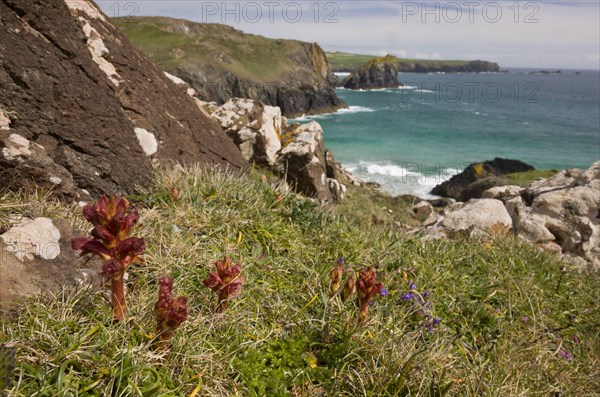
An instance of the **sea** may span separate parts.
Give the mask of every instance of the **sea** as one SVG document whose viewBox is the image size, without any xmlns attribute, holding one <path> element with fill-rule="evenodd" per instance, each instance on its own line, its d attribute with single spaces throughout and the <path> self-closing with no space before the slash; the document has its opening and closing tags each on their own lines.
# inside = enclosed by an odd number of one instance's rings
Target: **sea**
<svg viewBox="0 0 600 397">
<path fill-rule="evenodd" d="M 290 121 L 303 123 L 315 120 L 323 126 L 325 146 L 332 151 L 337 161 L 361 180 L 379 183 L 391 195 L 413 194 L 423 198 L 432 198 L 430 191 L 434 186 L 460 172 L 471 163 L 489 160 L 497 157 L 522 160 L 538 169 L 586 168 L 600 159 L 600 71 L 586 70 L 560 70 L 520 69 L 514 68 L 501 73 L 428 74 L 400 73 L 398 78 L 403 85 L 397 88 L 365 91 L 337 89 L 337 95 L 350 106 L 334 113 L 302 117 Z"/>
</svg>

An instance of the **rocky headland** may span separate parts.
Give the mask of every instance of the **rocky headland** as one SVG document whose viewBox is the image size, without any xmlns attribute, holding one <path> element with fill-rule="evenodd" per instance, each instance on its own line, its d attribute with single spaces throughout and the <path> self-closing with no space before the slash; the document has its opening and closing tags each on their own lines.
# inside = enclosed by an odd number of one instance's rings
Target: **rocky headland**
<svg viewBox="0 0 600 397">
<path fill-rule="evenodd" d="M 136 46 L 146 53 L 161 69 L 184 80 L 195 90 L 199 99 L 223 104 L 232 98 L 247 98 L 261 101 L 266 105 L 279 107 L 284 115 L 290 117 L 308 114 L 332 112 L 346 106 L 337 96 L 334 90 L 337 79 L 333 74 L 325 53 L 317 43 L 309 43 L 292 40 L 273 39 L 245 33 L 226 25 L 197 23 L 179 19 L 156 17 L 113 18 L 113 21 Z"/>
<path fill-rule="evenodd" d="M 344 88 L 351 89 L 371 89 L 396 88 L 402 85 L 398 80 L 397 76 L 399 71 L 398 63 L 398 59 L 388 54 L 387 56 L 371 60 L 343 80 L 341 84 Z"/>
</svg>

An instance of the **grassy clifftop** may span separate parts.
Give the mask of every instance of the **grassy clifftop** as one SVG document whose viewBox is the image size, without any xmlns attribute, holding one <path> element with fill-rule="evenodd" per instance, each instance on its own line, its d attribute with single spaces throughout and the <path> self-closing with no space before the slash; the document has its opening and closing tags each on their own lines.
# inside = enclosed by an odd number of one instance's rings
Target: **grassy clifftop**
<svg viewBox="0 0 600 397">
<path fill-rule="evenodd" d="M 472 61 L 460 60 L 430 60 L 403 58 L 397 58 L 400 67 L 400 71 L 450 71 L 459 68 L 467 67 Z M 377 56 L 360 54 L 356 54 L 340 52 L 327 52 L 327 57 L 331 65 L 333 71 L 338 72 L 351 72 L 356 70 L 370 61 L 377 58 Z"/>
<path fill-rule="evenodd" d="M 113 23 L 120 28 L 135 45 L 150 56 L 164 70 L 186 65 L 201 65 L 228 70 L 237 75 L 262 81 L 274 81 L 299 67 L 289 55 L 303 51 L 303 42 L 291 40 L 276 40 L 256 35 L 243 33 L 227 25 L 190 22 L 176 19 L 160 17 L 113 18 Z"/>
<path fill-rule="evenodd" d="M 111 311 L 100 291 L 86 289 L 30 299 L 23 310 L 1 318 L 0 343 L 16 350 L 16 370 L 11 373 L 9 396 L 62 395 L 318 396 L 492 396 L 595 396 L 600 388 L 599 302 L 600 286 L 599 278 L 587 277 L 514 238 L 500 234 L 479 241 L 423 241 L 334 212 L 326 214 L 311 202 L 264 183 L 260 174 L 242 177 L 208 169 L 198 168 L 160 173 L 153 191 L 142 199 L 147 206 L 135 234 L 146 238 L 145 265 L 131 268 L 128 283 L 129 321 L 113 325 Z M 341 255 L 347 267 L 374 266 L 389 294 L 373 300 L 365 326 L 356 326 L 358 308 L 354 300 L 344 303 L 338 297 L 328 298 L 330 270 Z M 156 279 L 166 274 L 175 277 L 175 293 L 189 297 L 189 320 L 178 329 L 170 355 L 164 357 L 149 348 L 154 334 L 153 308 L 157 290 Z M 243 265 L 244 289 L 223 314 L 214 314 L 215 295 L 200 283 L 224 253 Z M 17 203 L 10 212 L 41 215 L 58 212 L 56 206 L 32 197 L 4 196 L 3 201 Z M 62 208 L 59 212 L 72 214 L 82 226 L 80 208 Z M 182 194 L 174 203 L 167 192 L 175 185 Z M 364 196 L 348 198 L 365 204 Z"/>
</svg>

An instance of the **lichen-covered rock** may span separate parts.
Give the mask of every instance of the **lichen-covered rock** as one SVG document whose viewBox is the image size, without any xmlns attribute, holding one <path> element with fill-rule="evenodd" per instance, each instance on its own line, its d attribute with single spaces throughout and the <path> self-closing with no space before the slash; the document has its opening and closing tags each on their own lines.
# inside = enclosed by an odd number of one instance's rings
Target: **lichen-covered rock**
<svg viewBox="0 0 600 397">
<path fill-rule="evenodd" d="M 542 247 L 560 247 L 560 252 L 563 258 L 581 266 L 597 270 L 600 269 L 600 161 L 593 164 L 589 169 L 584 171 L 571 169 L 563 171 L 550 178 L 532 183 L 523 193 L 524 199 L 516 198 L 505 203 L 513 220 L 516 234 Z"/>
<path fill-rule="evenodd" d="M 0 309 L 6 310 L 12 308 L 21 303 L 24 297 L 34 295 L 44 291 L 58 290 L 66 286 L 73 286 L 100 282 L 99 273 L 101 265 L 100 261 L 93 258 L 88 261 L 79 260 L 70 247 L 70 243 L 73 233 L 70 223 L 65 220 L 55 220 L 41 217 L 32 219 L 24 218 L 6 232 L 0 236 L 0 303 Z"/>
<path fill-rule="evenodd" d="M 282 116 L 279 108 L 265 105 L 259 101 L 248 99 L 235 98 L 220 106 L 213 111 L 211 116 L 220 123 L 225 131 L 241 151 L 244 158 L 250 162 L 267 165 L 274 165 L 277 159 L 277 155 L 281 147 L 281 135 L 286 125 L 286 121 Z"/>
<path fill-rule="evenodd" d="M 105 193 L 133 194 L 137 187 L 151 187 L 153 162 L 211 163 L 228 165 L 232 169 L 245 169 L 248 165 L 239 151 L 218 125 L 198 109 L 195 101 L 172 82 L 129 42 L 91 0 L 66 1 L 62 0 L 8 0 L 0 2 L 0 147 L 0 186 L 14 190 L 52 189 L 54 194 L 68 200 L 88 199 L 86 191 L 95 196 Z"/>
<path fill-rule="evenodd" d="M 396 88 L 403 85 L 398 80 L 397 76 L 399 71 L 398 59 L 388 54 L 387 56 L 371 60 L 343 80 L 342 84 L 345 88 L 358 90 L 359 89 L 370 90 L 368 89 Z"/>
<path fill-rule="evenodd" d="M 296 191 L 310 197 L 316 198 L 321 203 L 337 202 L 342 199 L 346 190 L 345 186 L 332 176 L 328 176 L 327 169 L 327 162 L 323 140 L 323 132 L 321 127 L 315 120 L 303 125 L 297 125 L 291 133 L 291 138 L 279 153 L 278 165 L 281 173 Z"/>
<path fill-rule="evenodd" d="M 505 201 L 514 197 L 519 196 L 524 189 L 522 187 L 514 185 L 508 185 L 504 186 L 496 186 L 491 188 L 487 190 L 482 193 L 481 198 L 488 198 L 497 199 Z"/>
<path fill-rule="evenodd" d="M 474 199 L 464 203 L 458 203 L 448 206 L 444 211 L 444 217 L 435 227 L 439 228 L 451 234 L 464 234 L 474 237 L 481 237 L 500 229 L 511 230 L 513 221 L 501 201 L 493 199 Z"/>
</svg>

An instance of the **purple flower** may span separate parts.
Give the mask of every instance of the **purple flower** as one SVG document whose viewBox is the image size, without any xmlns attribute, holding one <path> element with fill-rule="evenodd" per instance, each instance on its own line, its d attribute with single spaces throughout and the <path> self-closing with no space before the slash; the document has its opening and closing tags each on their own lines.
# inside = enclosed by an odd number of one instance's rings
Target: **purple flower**
<svg viewBox="0 0 600 397">
<path fill-rule="evenodd" d="M 440 319 L 439 318 L 435 318 L 431 321 L 429 321 L 430 317 L 431 316 L 427 315 L 427 320 L 425 323 L 425 324 L 428 328 L 430 333 L 433 333 L 435 325 L 439 324 L 440 323 Z"/>
<path fill-rule="evenodd" d="M 567 361 L 571 361 L 573 360 L 573 356 L 567 351 L 565 350 L 561 350 L 560 353 Z"/>
<path fill-rule="evenodd" d="M 528 322 L 528 320 L 529 320 L 527 316 L 523 316 L 521 319 L 521 320 L 524 324 Z"/>
<path fill-rule="evenodd" d="M 425 300 L 428 296 L 429 298 L 430 293 L 429 291 L 425 291 L 422 296 L 423 296 L 423 297 Z"/>
<path fill-rule="evenodd" d="M 415 284 L 411 281 L 409 281 L 409 290 L 412 291 L 416 289 L 416 284 Z"/>
<path fill-rule="evenodd" d="M 382 288 L 381 292 L 380 293 L 381 296 L 386 297 L 387 297 L 389 293 L 386 288 Z"/>
<path fill-rule="evenodd" d="M 338 264 L 343 265 L 344 263 L 344 258 L 343 256 L 339 258 L 337 262 Z"/>
<path fill-rule="evenodd" d="M 572 338 L 572 341 L 576 344 L 580 344 L 581 342 L 578 336 L 576 335 L 572 335 L 571 340 Z"/>
<path fill-rule="evenodd" d="M 401 296 L 401 300 L 405 301 L 412 300 L 414 295 L 410 292 L 406 292 Z"/>
</svg>

